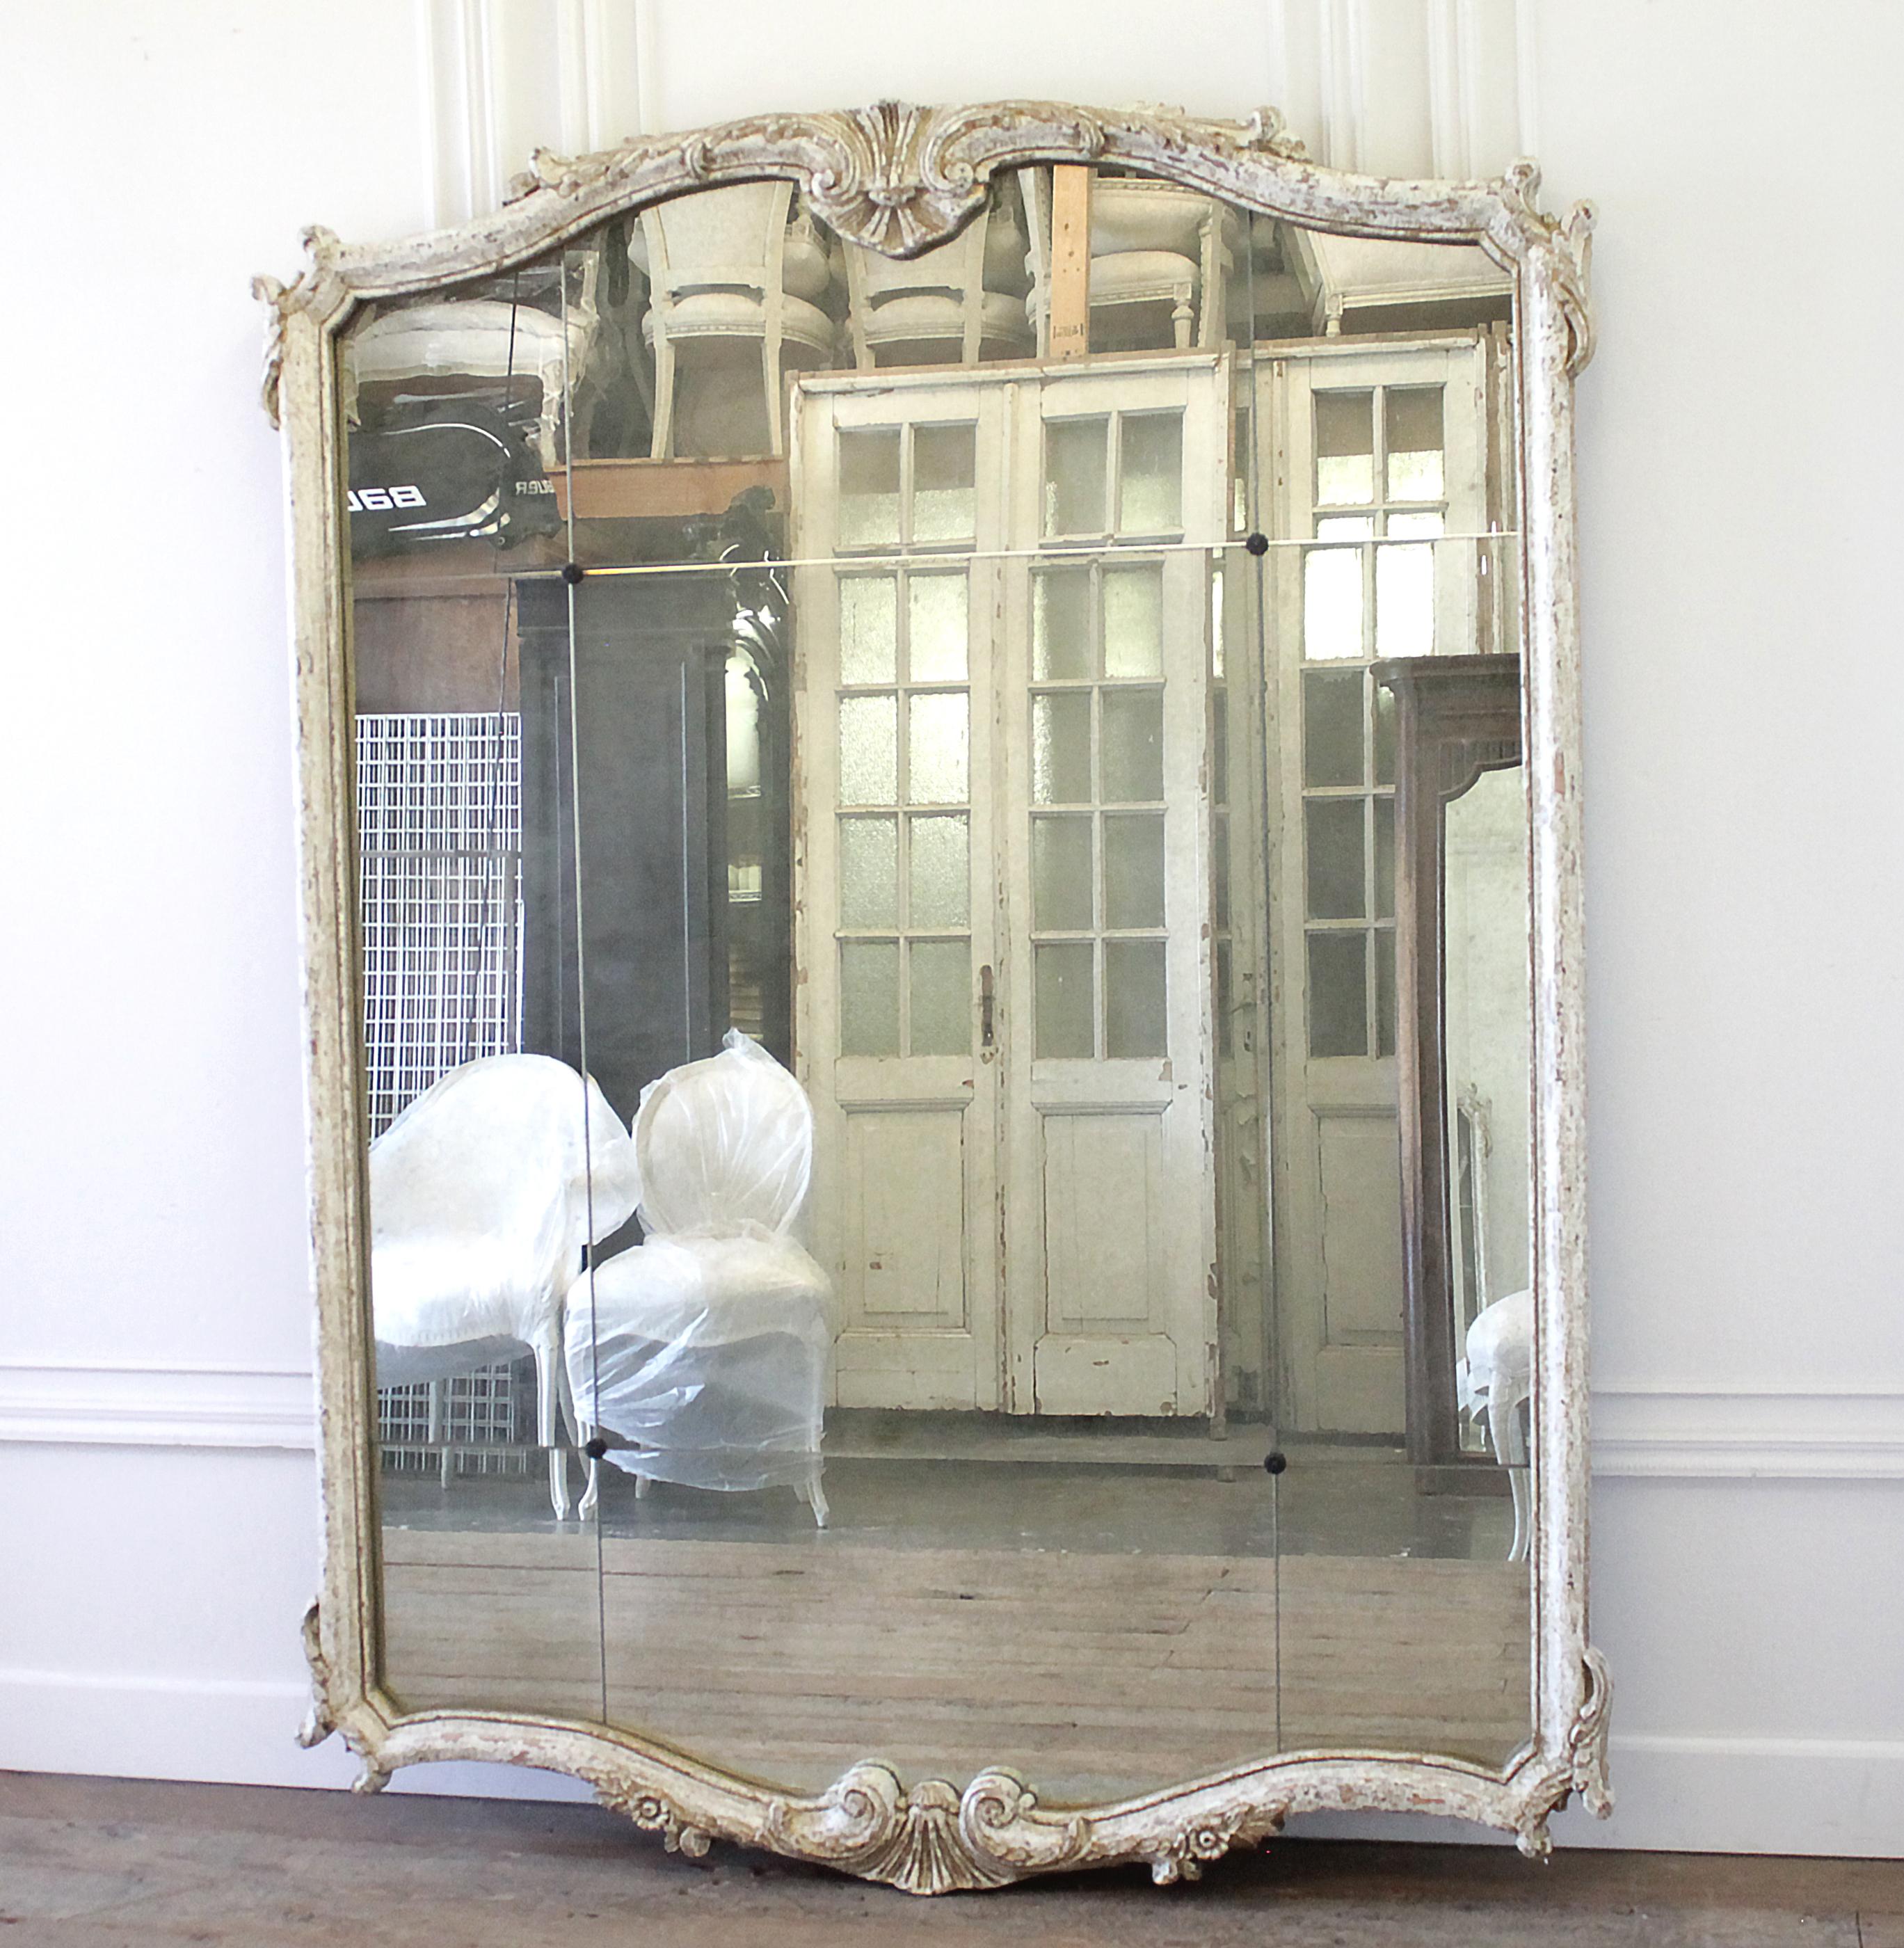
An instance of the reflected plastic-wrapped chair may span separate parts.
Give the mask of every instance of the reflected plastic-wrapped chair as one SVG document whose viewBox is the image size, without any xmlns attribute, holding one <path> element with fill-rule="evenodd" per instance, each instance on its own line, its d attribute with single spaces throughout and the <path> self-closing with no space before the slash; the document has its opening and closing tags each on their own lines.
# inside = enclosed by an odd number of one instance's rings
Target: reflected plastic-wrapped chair
<svg viewBox="0 0 1904 1948">
<path fill-rule="evenodd" d="M 1484 1307 L 1471 1323 L 1465 1338 L 1465 1357 L 1456 1367 L 1459 1404 L 1478 1417 L 1485 1415 L 1491 1445 L 1498 1462 L 1509 1470 L 1515 1527 L 1508 1559 L 1513 1563 L 1527 1560 L 1531 1536 L 1531 1499 L 1528 1477 L 1528 1441 L 1521 1410 L 1532 1394 L 1533 1297 L 1530 1290 L 1505 1296 Z"/>
<path fill-rule="evenodd" d="M 755 1041 L 730 1030 L 721 1054 L 674 1069 L 644 1090 L 633 1129 L 645 1242 L 586 1273 L 570 1287 L 564 1314 L 569 1382 L 585 1440 L 603 1429 L 636 1445 L 609 1449 L 606 1458 L 637 1478 L 639 1493 L 653 1479 L 728 1491 L 792 1485 L 826 1526 L 821 1441 L 831 1335 L 830 1280 L 789 1234 L 807 1196 L 813 1152 L 813 1111 L 798 1081 Z M 599 1494 L 598 1463 L 592 1461 L 582 1512 L 591 1512 Z"/>
<path fill-rule="evenodd" d="M 446 1377 L 529 1350 L 537 1360 L 539 1442 L 549 1453 L 551 1506 L 561 1518 L 569 1509 L 566 1450 L 558 1444 L 562 1301 L 588 1242 L 606 1238 L 632 1214 L 639 1193 L 630 1135 L 591 1078 L 585 1093 L 575 1069 L 544 1055 L 504 1055 L 477 1059 L 450 1071 L 409 1106 L 370 1147 L 372 1295 L 379 1384 L 387 1386 Z"/>
</svg>

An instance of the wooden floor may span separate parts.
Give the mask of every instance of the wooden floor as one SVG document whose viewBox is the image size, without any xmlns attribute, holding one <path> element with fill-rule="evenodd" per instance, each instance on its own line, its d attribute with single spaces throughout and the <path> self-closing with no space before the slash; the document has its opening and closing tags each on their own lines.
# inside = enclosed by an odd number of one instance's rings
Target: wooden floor
<svg viewBox="0 0 1904 1948">
<path fill-rule="evenodd" d="M 657 1838 L 593 1806 L 431 1798 L 394 1789 L 370 1801 L 330 1793 L 0 1774 L 0 1940 L 21 1948 L 890 1948 L 901 1942 L 959 1948 L 1904 1948 L 1904 1863 L 1573 1851 L 1542 1867 L 1503 1847 L 1378 1845 L 1285 1839 L 1257 1855 L 1233 1854 L 1196 1883 L 1155 1888 L 1141 1868 L 1031 1881 L 999 1894 L 925 1901 L 721 1845 L 701 1863 L 665 1853 Z"/>
<path fill-rule="evenodd" d="M 605 1538 L 576 1535 L 391 1531 L 385 1534 L 386 1684 L 407 1708 L 502 1706 L 591 1719 L 608 1719 L 782 1787 L 818 1790 L 857 1759 L 882 1757 L 907 1777 L 966 1778 L 1000 1761 L 1028 1773 L 1049 1802 L 1110 1799 L 1282 1750 L 1323 1745 L 1433 1751 L 1497 1764 L 1525 1739 L 1529 1723 L 1527 1580 L 1524 1567 L 1454 1560 L 1137 1554 L 867 1547 L 816 1535 L 808 1545 Z"/>
</svg>

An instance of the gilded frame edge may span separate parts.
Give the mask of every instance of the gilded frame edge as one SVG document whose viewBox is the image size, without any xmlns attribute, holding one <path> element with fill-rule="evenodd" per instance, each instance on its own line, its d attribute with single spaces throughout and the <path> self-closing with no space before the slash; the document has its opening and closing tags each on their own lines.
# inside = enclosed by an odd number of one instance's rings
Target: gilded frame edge
<svg viewBox="0 0 1904 1948">
<path fill-rule="evenodd" d="M 1586 287 L 1592 206 L 1556 221 L 1537 207 L 1538 169 L 1521 160 L 1496 181 L 1428 182 L 1354 175 L 1313 163 L 1269 108 L 1239 123 L 1195 119 L 1168 109 L 1099 110 L 1037 101 L 948 108 L 885 104 L 843 113 L 760 116 L 569 160 L 539 150 L 501 211 L 457 229 L 386 245 L 348 247 L 321 228 L 305 232 L 308 266 L 290 286 L 260 277 L 253 288 L 268 309 L 263 399 L 284 433 L 292 535 L 309 1243 L 317 1310 L 323 1585 L 304 1622 L 315 1695 L 302 1742 L 340 1733 L 363 1764 L 357 1790 L 378 1790 L 399 1765 L 460 1758 L 529 1765 L 579 1776 L 608 1804 L 691 1855 L 723 1837 L 923 1894 L 1000 1885 L 1036 1872 L 1143 1860 L 1161 1882 L 1192 1878 L 1233 1846 L 1261 1843 L 1295 1813 L 1353 1810 L 1441 1813 L 1510 1831 L 1530 1855 L 1548 1851 L 1547 1818 L 1575 1791 L 1604 1817 L 1609 1679 L 1587 1636 L 1588 1502 L 1579 650 L 1574 486 L 1573 381 L 1592 350 Z M 775 175 L 794 179 L 829 224 L 856 241 L 909 256 L 950 235 L 976 206 L 995 169 L 1052 161 L 1124 165 L 1276 216 L 1366 237 L 1478 243 L 1516 281 L 1529 779 L 1532 799 L 1537 1439 L 1532 1738 L 1500 1773 L 1438 1757 L 1344 1751 L 1284 1754 L 1109 1805 L 1047 1809 L 1016 1772 L 990 1767 L 960 1791 L 941 1779 L 906 1785 L 882 1763 L 857 1764 L 817 1797 L 781 1793 L 628 1732 L 513 1714 L 437 1711 L 404 1716 L 377 1687 L 365 1206 L 350 833 L 351 706 L 333 340 L 358 303 L 507 269 L 616 214 L 702 186 Z"/>
</svg>

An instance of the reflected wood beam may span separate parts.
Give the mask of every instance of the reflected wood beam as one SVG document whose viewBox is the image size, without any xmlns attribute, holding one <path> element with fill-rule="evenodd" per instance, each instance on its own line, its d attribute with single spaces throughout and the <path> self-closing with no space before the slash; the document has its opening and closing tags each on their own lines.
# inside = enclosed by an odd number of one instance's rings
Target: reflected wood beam
<svg viewBox="0 0 1904 1948">
<path fill-rule="evenodd" d="M 1090 349 L 1090 203 L 1092 172 L 1090 167 L 1066 165 L 1053 170 L 1052 236 L 1050 281 L 1050 356 L 1056 360 L 1087 356 Z"/>
</svg>

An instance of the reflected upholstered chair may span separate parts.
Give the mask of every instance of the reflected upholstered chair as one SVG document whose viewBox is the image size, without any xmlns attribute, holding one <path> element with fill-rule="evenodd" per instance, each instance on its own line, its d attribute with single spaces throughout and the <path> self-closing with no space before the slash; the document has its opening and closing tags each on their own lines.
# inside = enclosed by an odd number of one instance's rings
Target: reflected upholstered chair
<svg viewBox="0 0 1904 1948">
<path fill-rule="evenodd" d="M 1034 340 L 1024 302 L 1025 238 L 1017 216 L 1016 197 L 1000 194 L 970 221 L 957 237 L 912 259 L 901 260 L 849 242 L 844 244 L 848 288 L 848 327 L 855 364 L 863 371 L 884 364 L 931 363 L 977 364 L 985 355 L 1005 358 L 1029 353 Z"/>
<path fill-rule="evenodd" d="M 724 350 L 758 358 L 767 451 L 778 456 L 786 449 L 783 376 L 789 368 L 826 368 L 834 361 L 839 328 L 823 306 L 834 278 L 833 260 L 823 238 L 804 214 L 789 222 L 792 185 L 780 182 L 726 186 L 690 194 L 643 212 L 640 248 L 631 253 L 647 271 L 651 302 L 642 330 L 653 355 L 655 402 L 652 458 L 678 457 L 683 377 L 691 364 L 718 363 Z"/>
<path fill-rule="evenodd" d="M 606 1458 L 636 1478 L 639 1494 L 654 1480 L 729 1492 L 792 1486 L 823 1528 L 828 1510 L 821 1485 L 823 1422 L 831 1348 L 830 1279 L 792 1236 L 811 1180 L 814 1126 L 811 1104 L 797 1080 L 749 1037 L 730 1030 L 721 1053 L 672 1070 L 646 1089 L 634 1124 L 644 1241 L 576 1280 L 565 1304 L 565 1349 L 569 1388 L 585 1442 L 598 1430 L 616 1438 Z M 600 1483 L 593 1459 L 582 1512 L 595 1508 Z"/>
<path fill-rule="evenodd" d="M 1095 327 L 1100 312 L 1121 337 L 1184 349 L 1220 346 L 1225 334 L 1225 284 L 1231 255 L 1222 206 L 1211 199 L 1174 185 L 1140 178 L 1095 177 L 1090 189 L 1089 301 Z M 1049 284 L 1052 229 L 1051 175 L 1047 169 L 1022 172 L 1028 203 L 1031 291 L 1025 302 L 1041 356 L 1049 352 Z"/>
<path fill-rule="evenodd" d="M 402 306 L 385 312 L 343 340 L 346 409 L 354 410 L 357 389 L 362 386 L 458 378 L 535 378 L 540 387 L 538 456 L 545 471 L 554 471 L 559 461 L 557 430 L 563 420 L 564 399 L 581 384 L 599 327 L 594 298 L 597 264 L 592 255 L 584 265 L 579 291 L 565 318 L 536 305 L 492 298 Z"/>
<path fill-rule="evenodd" d="M 550 1501 L 558 1518 L 569 1512 L 566 1454 L 557 1441 L 562 1301 L 589 1242 L 605 1239 L 632 1214 L 637 1196 L 631 1140 L 597 1084 L 555 1059 L 533 1054 L 482 1057 L 452 1069 L 412 1103 L 371 1146 L 371 1294 L 380 1385 L 442 1379 L 529 1351 L 536 1360 L 538 1441 L 549 1453 Z"/>
</svg>

